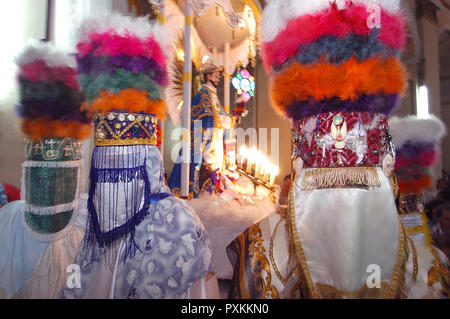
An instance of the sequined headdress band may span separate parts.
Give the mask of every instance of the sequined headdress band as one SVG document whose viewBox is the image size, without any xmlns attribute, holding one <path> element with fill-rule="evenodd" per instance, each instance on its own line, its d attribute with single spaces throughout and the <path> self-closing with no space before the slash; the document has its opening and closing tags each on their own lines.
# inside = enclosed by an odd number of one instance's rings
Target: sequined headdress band
<svg viewBox="0 0 450 319">
<path fill-rule="evenodd" d="M 148 145 L 157 145 L 158 140 L 157 135 L 157 119 L 154 114 L 144 113 L 132 113 L 110 112 L 95 115 L 94 119 L 95 123 L 95 146 L 103 146 Z"/>
</svg>

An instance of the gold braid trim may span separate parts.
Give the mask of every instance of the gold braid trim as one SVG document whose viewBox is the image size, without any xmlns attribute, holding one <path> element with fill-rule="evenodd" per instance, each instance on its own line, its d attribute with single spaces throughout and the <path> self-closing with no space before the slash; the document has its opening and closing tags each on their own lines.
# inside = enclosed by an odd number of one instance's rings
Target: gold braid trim
<svg viewBox="0 0 450 319">
<path fill-rule="evenodd" d="M 408 236 L 407 238 L 411 248 L 412 248 L 413 258 L 413 278 L 414 282 L 417 282 L 418 270 L 418 260 L 416 248 L 413 240 Z"/>
<path fill-rule="evenodd" d="M 283 278 L 283 277 L 276 263 L 276 261 L 274 257 L 274 242 L 277 231 L 280 224 L 285 220 L 281 217 L 275 228 L 272 235 L 270 240 L 269 257 L 274 270 L 276 275 L 281 282 L 285 285 L 294 272 L 295 271 L 295 267 L 291 269 L 292 270 L 288 273 L 286 278 Z M 289 261 L 291 257 L 289 251 Z"/>
<path fill-rule="evenodd" d="M 380 299 L 389 289 L 389 284 L 382 282 L 379 288 L 370 288 L 364 283 L 359 290 L 349 292 L 338 290 L 331 286 L 318 283 L 316 285 L 320 293 L 322 299 Z"/>
<path fill-rule="evenodd" d="M 316 290 L 310 274 L 308 268 L 306 259 L 300 240 L 295 221 L 294 190 L 292 186 L 289 196 L 288 214 L 290 226 L 294 243 L 296 254 L 300 264 L 296 269 L 297 274 L 300 283 L 306 283 L 306 287 L 304 284 L 300 284 L 299 290 L 301 291 L 303 298 L 308 299 L 318 299 L 319 296 Z"/>
<path fill-rule="evenodd" d="M 402 299 L 406 298 L 405 289 L 405 282 L 406 264 L 409 257 L 406 237 L 407 239 L 406 233 L 401 222 L 399 217 L 398 221 L 399 227 L 399 232 L 398 251 L 396 264 L 393 273 L 388 294 L 385 298 L 390 299 L 398 298 Z"/>
<path fill-rule="evenodd" d="M 240 252 L 239 257 L 240 258 L 239 265 L 239 286 L 240 290 L 238 290 L 235 286 L 235 290 L 241 294 L 237 293 L 236 292 L 236 296 L 239 296 L 243 299 L 250 299 L 250 295 L 247 278 L 245 268 L 246 264 L 245 259 L 245 236 L 246 235 L 242 234 L 238 236 L 237 240 L 239 241 L 239 246 L 236 242 L 236 248 L 238 248 Z"/>
<path fill-rule="evenodd" d="M 257 291 L 261 291 L 261 299 L 279 299 L 279 293 L 275 286 L 272 285 L 272 277 L 270 263 L 266 256 L 266 251 L 263 245 L 264 240 L 262 236 L 261 230 L 258 223 L 249 228 L 249 236 L 248 236 L 250 243 L 248 250 L 249 254 L 252 258 L 252 262 L 259 267 L 252 270 L 254 277 L 254 286 Z"/>
<path fill-rule="evenodd" d="M 398 180 L 396 175 L 395 172 L 392 172 L 390 179 L 390 183 L 393 190 L 394 199 L 396 199 L 398 198 L 400 194 L 399 192 L 400 190 L 398 184 Z"/>
<path fill-rule="evenodd" d="M 300 285 L 299 290 L 304 294 L 304 298 L 312 299 L 325 298 L 320 296 L 309 272 L 306 259 L 300 240 L 299 234 L 296 226 L 295 219 L 294 192 L 292 187 L 290 194 L 288 210 L 289 221 L 295 248 L 300 265 L 296 270 L 300 282 L 306 283 L 306 285 Z M 383 286 L 380 292 L 381 295 L 388 299 L 401 298 L 406 298 L 405 291 L 405 282 L 406 264 L 409 257 L 406 238 L 407 238 L 405 231 L 399 218 L 398 220 L 399 228 L 399 233 L 398 250 L 396 264 L 390 282 L 389 287 Z M 340 296 L 363 296 L 368 294 L 363 292 L 367 290 L 363 288 L 358 293 L 344 292 L 340 292 Z M 323 290 L 324 285 L 319 285 L 319 289 Z M 336 291 L 332 294 L 337 296 Z M 331 291 L 328 287 L 326 290 Z M 384 291 L 388 291 L 385 295 Z"/>
<path fill-rule="evenodd" d="M 381 185 L 376 168 L 374 167 L 346 167 L 342 168 L 320 168 L 306 172 L 302 181 L 301 190 L 311 190 L 325 188 L 359 185 L 371 187 L 380 187 Z"/>
</svg>

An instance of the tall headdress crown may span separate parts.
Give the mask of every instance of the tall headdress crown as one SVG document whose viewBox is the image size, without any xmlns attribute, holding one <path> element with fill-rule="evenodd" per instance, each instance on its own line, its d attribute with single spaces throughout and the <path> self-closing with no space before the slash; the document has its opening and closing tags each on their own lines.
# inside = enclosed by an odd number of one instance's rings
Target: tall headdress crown
<svg viewBox="0 0 450 319">
<path fill-rule="evenodd" d="M 394 117 L 389 122 L 394 144 L 396 148 L 396 155 L 395 168 L 399 182 L 400 192 L 406 194 L 420 194 L 425 190 L 432 187 L 433 181 L 430 169 L 436 163 L 439 152 L 439 142 L 446 134 L 446 128 L 443 122 L 435 116 L 431 116 L 426 119 L 420 119 L 415 116 L 410 116 L 402 118 Z"/>
<path fill-rule="evenodd" d="M 17 112 L 22 119 L 22 131 L 28 138 L 26 146 L 26 160 L 23 164 L 22 189 L 21 196 L 26 202 L 22 217 L 26 221 L 22 224 L 43 242 L 63 237 L 69 229 L 68 225 L 75 220 L 74 215 L 77 211 L 80 187 L 81 169 L 81 139 L 89 137 L 92 133 L 92 122 L 87 112 L 80 109 L 84 98 L 79 89 L 74 58 L 60 51 L 50 43 L 31 42 L 16 59 L 19 69 L 18 77 L 20 86 L 20 95 L 21 103 L 18 107 Z"/>
<path fill-rule="evenodd" d="M 369 167 L 380 166 L 385 155 L 390 152 L 390 139 L 386 117 L 395 109 L 406 85 L 405 72 L 399 57 L 406 44 L 405 20 L 401 12 L 399 0 L 274 0 L 269 2 L 263 14 L 262 32 L 263 38 L 262 50 L 265 67 L 270 76 L 270 97 L 274 108 L 279 114 L 293 120 L 294 156 L 302 158 L 306 167 L 319 168 L 351 167 L 364 166 Z"/>
<path fill-rule="evenodd" d="M 168 85 L 168 75 L 167 64 L 171 56 L 171 46 L 165 29 L 159 25 L 149 23 L 147 17 L 135 18 L 115 14 L 96 18 L 89 18 L 83 22 L 80 32 L 80 40 L 77 46 L 77 61 L 80 74 L 79 82 L 82 90 L 87 97 L 84 106 L 91 114 L 95 114 L 95 143 L 99 146 L 115 145 L 156 144 L 157 136 L 156 122 L 157 118 L 164 118 L 167 111 L 167 106 L 163 99 L 163 88 Z"/>
</svg>

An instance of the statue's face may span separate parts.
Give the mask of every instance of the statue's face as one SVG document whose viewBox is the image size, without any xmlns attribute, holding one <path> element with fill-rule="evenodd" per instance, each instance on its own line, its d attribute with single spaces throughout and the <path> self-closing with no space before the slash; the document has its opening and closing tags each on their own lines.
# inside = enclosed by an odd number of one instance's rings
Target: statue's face
<svg viewBox="0 0 450 319">
<path fill-rule="evenodd" d="M 209 83 L 210 81 L 216 88 L 219 85 L 220 81 L 220 73 L 217 71 L 216 71 L 212 73 L 207 75 L 208 79 Z"/>
</svg>

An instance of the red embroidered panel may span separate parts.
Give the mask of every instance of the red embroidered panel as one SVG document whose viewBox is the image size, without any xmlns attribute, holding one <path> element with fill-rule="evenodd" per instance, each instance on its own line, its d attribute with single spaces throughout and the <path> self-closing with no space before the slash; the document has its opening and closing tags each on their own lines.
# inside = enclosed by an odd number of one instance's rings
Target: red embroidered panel
<svg viewBox="0 0 450 319">
<path fill-rule="evenodd" d="M 386 116 L 382 114 L 364 113 L 324 113 L 317 116 L 312 116 L 293 123 L 294 157 L 303 159 L 305 168 L 347 167 L 364 166 L 380 166 L 385 155 L 392 151 L 391 142 Z"/>
</svg>

